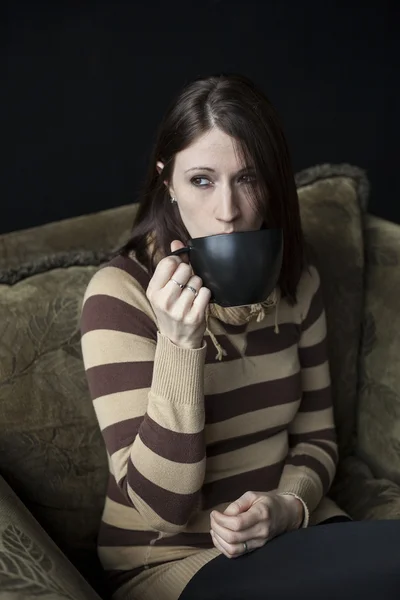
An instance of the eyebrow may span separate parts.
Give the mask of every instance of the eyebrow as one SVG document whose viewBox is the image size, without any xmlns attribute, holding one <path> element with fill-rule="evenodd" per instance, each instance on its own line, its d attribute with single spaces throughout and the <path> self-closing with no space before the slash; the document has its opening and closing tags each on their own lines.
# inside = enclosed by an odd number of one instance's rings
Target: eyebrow
<svg viewBox="0 0 400 600">
<path fill-rule="evenodd" d="M 185 173 L 196 170 L 200 170 L 212 172 L 216 173 L 215 169 L 209 167 L 203 166 L 195 166 L 197 167 L 193 167 L 185 171 Z M 250 171 L 255 170 L 254 167 L 244 167 L 236 173 L 237 175 L 246 171 Z"/>
</svg>

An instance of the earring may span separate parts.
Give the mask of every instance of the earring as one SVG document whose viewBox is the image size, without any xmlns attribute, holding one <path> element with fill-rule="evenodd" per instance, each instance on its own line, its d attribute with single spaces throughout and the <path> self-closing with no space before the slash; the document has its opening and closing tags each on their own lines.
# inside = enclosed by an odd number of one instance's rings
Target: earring
<svg viewBox="0 0 400 600">
<path fill-rule="evenodd" d="M 175 197 L 171 197 L 170 200 L 172 204 L 175 203 L 177 203 L 177 201 Z"/>
</svg>

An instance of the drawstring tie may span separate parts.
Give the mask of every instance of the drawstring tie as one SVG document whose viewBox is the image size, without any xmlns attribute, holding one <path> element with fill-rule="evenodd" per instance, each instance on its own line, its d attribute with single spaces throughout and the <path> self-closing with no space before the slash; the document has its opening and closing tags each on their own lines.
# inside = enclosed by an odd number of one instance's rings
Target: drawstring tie
<svg viewBox="0 0 400 600">
<path fill-rule="evenodd" d="M 274 333 L 279 334 L 278 314 L 280 298 L 280 293 L 279 289 L 275 288 L 269 297 L 264 302 L 254 304 L 248 307 L 231 307 L 227 309 L 216 305 L 211 310 L 209 305 L 206 316 L 206 330 L 217 352 L 215 359 L 222 362 L 223 357 L 227 355 L 227 351 L 220 344 L 216 336 L 211 330 L 210 317 L 214 316 L 224 322 L 233 325 L 239 325 L 247 323 L 256 317 L 256 322 L 260 323 L 271 311 L 275 306 Z M 243 315 L 243 309 L 247 309 L 247 314 Z M 237 313 L 235 316 L 235 308 Z"/>
<path fill-rule="evenodd" d="M 207 322 L 206 331 L 210 337 L 217 351 L 216 357 L 215 357 L 217 361 L 222 361 L 223 356 L 227 356 L 227 351 L 221 346 L 217 339 L 215 335 L 211 330 L 210 328 L 209 321 L 210 314 L 208 314 L 207 317 Z"/>
</svg>

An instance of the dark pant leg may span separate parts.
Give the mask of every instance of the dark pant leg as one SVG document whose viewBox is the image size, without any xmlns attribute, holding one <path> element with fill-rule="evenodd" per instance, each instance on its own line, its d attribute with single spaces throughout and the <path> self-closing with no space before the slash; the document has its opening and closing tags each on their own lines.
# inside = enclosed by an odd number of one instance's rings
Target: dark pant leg
<svg viewBox="0 0 400 600">
<path fill-rule="evenodd" d="M 222 555 L 212 560 L 195 575 L 182 593 L 179 600 L 301 600 L 400 600 L 400 520 L 394 521 L 344 522 L 325 524 L 284 534 L 268 543 L 262 548 L 233 560 Z"/>
</svg>

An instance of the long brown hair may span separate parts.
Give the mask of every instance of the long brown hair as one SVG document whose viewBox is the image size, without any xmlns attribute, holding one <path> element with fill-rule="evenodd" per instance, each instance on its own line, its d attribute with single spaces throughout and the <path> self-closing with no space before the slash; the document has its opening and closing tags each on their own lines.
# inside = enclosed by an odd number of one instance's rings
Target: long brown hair
<svg viewBox="0 0 400 600">
<path fill-rule="evenodd" d="M 222 74 L 196 79 L 184 87 L 169 107 L 159 127 L 151 155 L 147 174 L 139 199 L 140 203 L 130 239 L 119 252 L 126 255 L 134 249 L 137 259 L 153 273 L 155 268 L 155 254 L 160 251 L 163 256 L 169 254 L 171 241 L 178 239 L 186 243 L 190 236 L 183 223 L 176 204 L 171 204 L 169 194 L 164 181 L 170 182 L 173 174 L 175 155 L 189 146 L 199 136 L 215 126 L 235 139 L 237 150 L 246 165 L 252 165 L 256 172 L 256 185 L 251 193 L 265 227 L 279 227 L 283 229 L 284 245 L 283 262 L 279 282 L 281 293 L 293 304 L 296 300 L 296 288 L 305 263 L 304 242 L 301 227 L 297 192 L 288 149 L 280 121 L 275 110 L 263 92 L 247 77 L 237 74 Z M 155 241 L 153 254 L 147 253 L 149 236 Z M 164 168 L 159 175 L 157 169 L 157 161 L 164 162 Z"/>
</svg>

